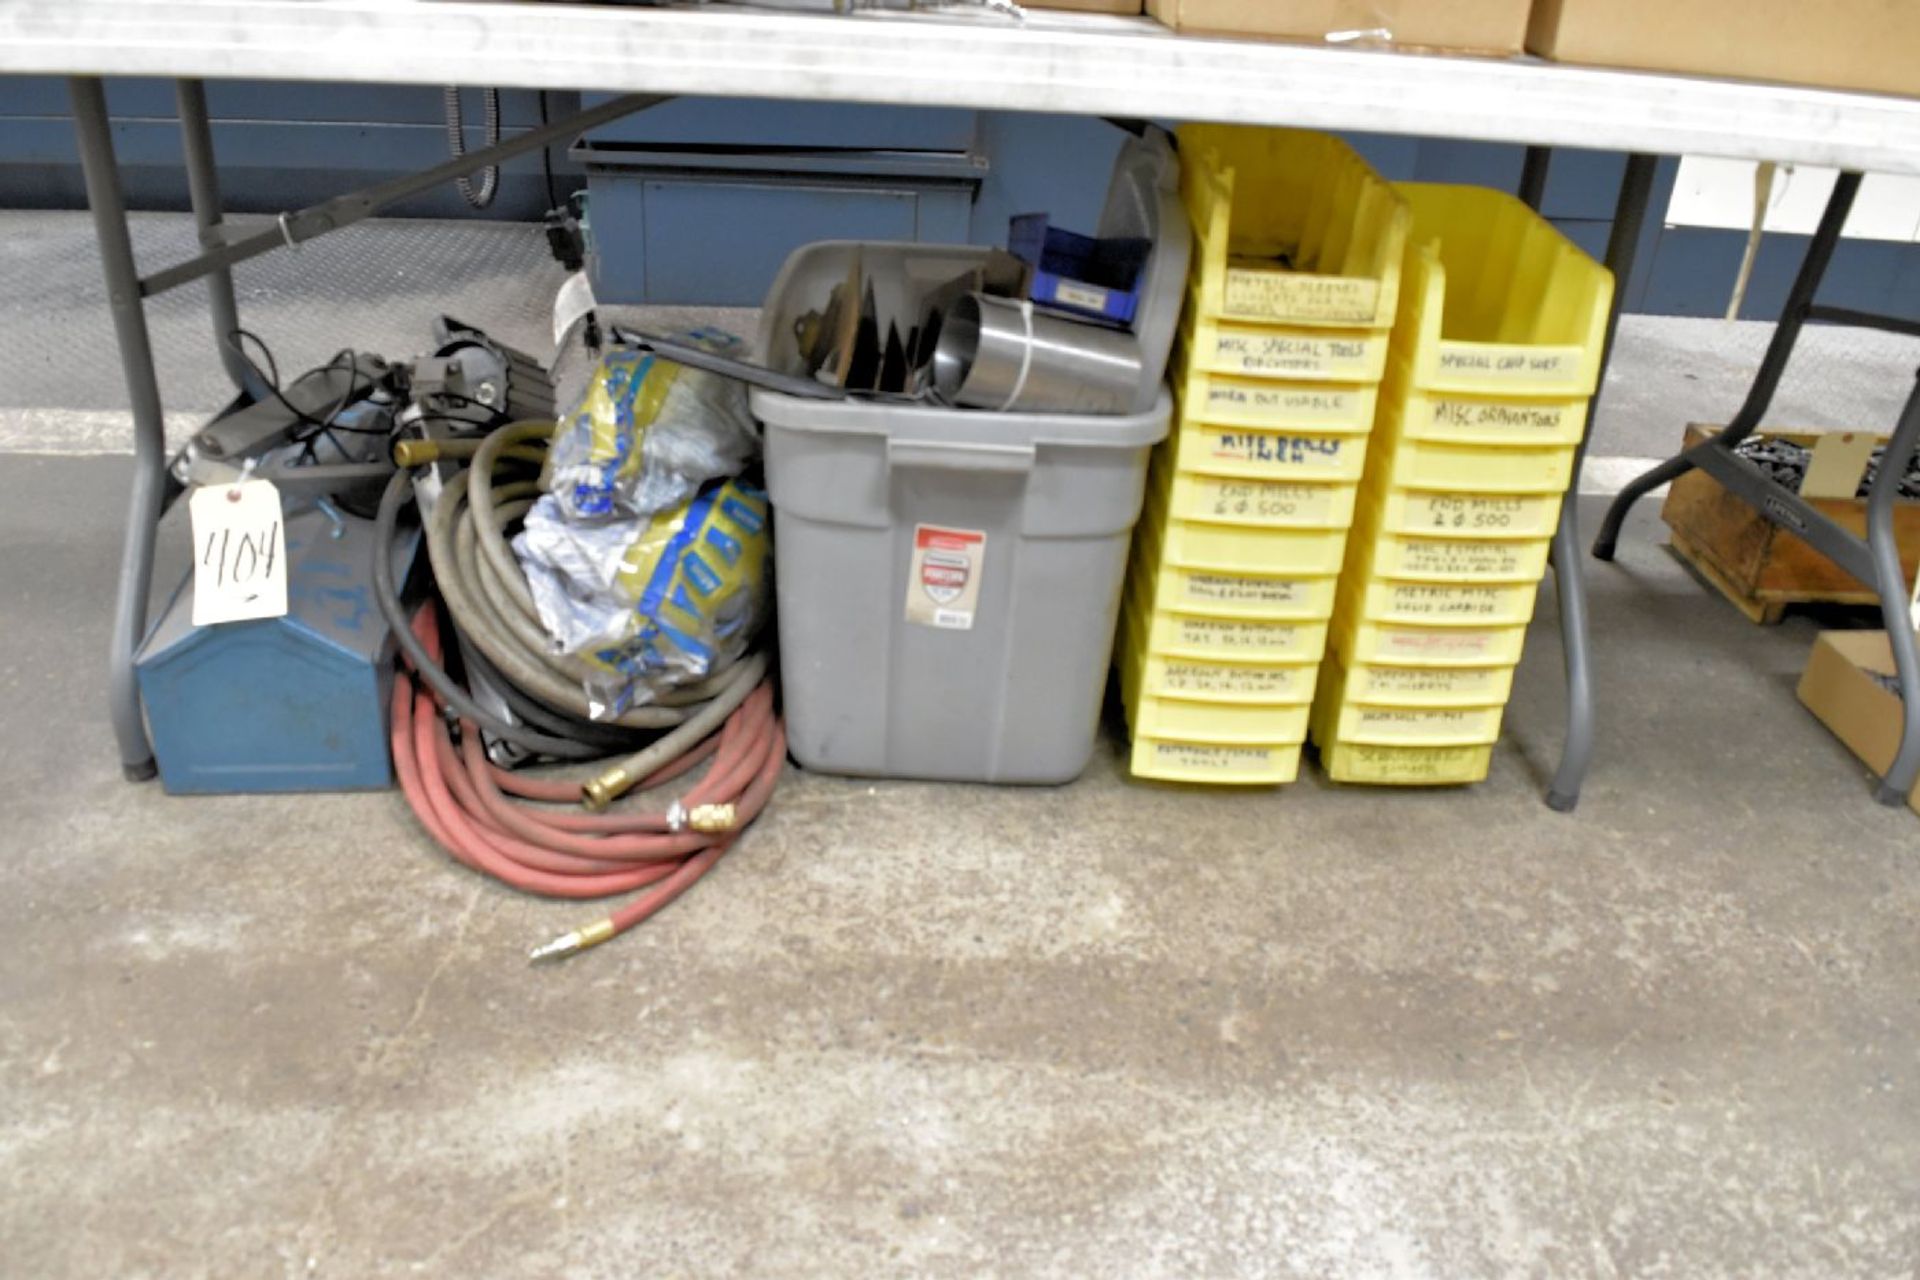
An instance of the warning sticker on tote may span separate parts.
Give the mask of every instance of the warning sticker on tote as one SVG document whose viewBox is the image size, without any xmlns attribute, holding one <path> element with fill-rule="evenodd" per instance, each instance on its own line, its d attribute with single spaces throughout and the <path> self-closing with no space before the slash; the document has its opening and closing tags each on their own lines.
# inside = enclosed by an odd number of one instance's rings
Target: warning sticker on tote
<svg viewBox="0 0 1920 1280">
<path fill-rule="evenodd" d="M 980 590 L 986 534 L 982 531 L 916 525 L 904 615 L 909 622 L 946 629 L 972 629 Z"/>
</svg>

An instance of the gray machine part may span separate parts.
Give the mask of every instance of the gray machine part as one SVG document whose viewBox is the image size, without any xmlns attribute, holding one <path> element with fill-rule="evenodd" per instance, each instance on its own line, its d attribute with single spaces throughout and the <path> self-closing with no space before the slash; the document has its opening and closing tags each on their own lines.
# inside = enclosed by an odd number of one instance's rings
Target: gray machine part
<svg viewBox="0 0 1920 1280">
<path fill-rule="evenodd" d="M 556 413 L 554 387 L 549 373 L 535 357 L 495 340 L 480 329 L 444 315 L 435 320 L 435 354 L 415 360 L 408 367 L 410 393 L 424 412 L 447 419 L 470 421 L 480 427 L 509 421 L 552 420 Z"/>
<path fill-rule="evenodd" d="M 208 424 L 191 439 L 170 465 L 173 479 L 181 485 L 225 483 L 237 477 L 248 461 L 256 461 L 287 444 L 303 422 L 286 404 L 311 417 L 322 419 L 344 411 L 376 393 L 390 373 L 387 365 L 376 356 L 357 356 L 351 365 L 328 366 L 300 379 L 280 391 L 286 402 L 270 396 Z"/>
</svg>

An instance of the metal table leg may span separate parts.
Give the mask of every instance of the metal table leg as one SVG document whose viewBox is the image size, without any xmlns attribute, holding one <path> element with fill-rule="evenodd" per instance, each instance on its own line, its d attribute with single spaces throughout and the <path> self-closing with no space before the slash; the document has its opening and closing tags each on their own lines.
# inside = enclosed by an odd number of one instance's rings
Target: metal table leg
<svg viewBox="0 0 1920 1280">
<path fill-rule="evenodd" d="M 109 672 L 110 707 L 124 775 L 131 781 L 154 777 L 156 768 L 146 733 L 133 668 L 133 655 L 144 634 L 157 527 L 165 485 L 165 444 L 162 408 L 102 84 L 98 78 L 76 77 L 69 80 L 79 151 L 134 423 L 135 469 L 112 632 Z"/>
<path fill-rule="evenodd" d="M 1893 806 L 1904 804 L 1920 772 L 1920 650 L 1916 641 L 1906 582 L 1893 529 L 1893 511 L 1902 477 L 1920 444 L 1920 383 L 1918 379 L 1870 489 L 1867 507 L 1867 537 L 1876 587 L 1881 600 L 1884 621 L 1900 682 L 1903 701 L 1903 728 L 1899 748 L 1875 791 L 1876 801 Z"/>
<path fill-rule="evenodd" d="M 1696 467 L 1698 450 L 1715 445 L 1733 446 L 1754 432 L 1767 412 L 1802 328 L 1815 308 L 1815 294 L 1830 262 L 1862 177 L 1856 173 L 1841 173 L 1807 252 L 1746 400 L 1727 428 L 1698 447 L 1671 458 L 1637 477 L 1620 492 L 1610 506 L 1592 550 L 1597 559 L 1613 560 L 1621 527 L 1634 504 L 1646 494 Z"/>
<path fill-rule="evenodd" d="M 1563 503 L 1551 550 L 1560 612 L 1568 694 L 1567 730 L 1560 761 L 1545 797 L 1550 808 L 1568 813 L 1576 806 L 1593 750 L 1594 722 L 1586 589 L 1579 554 L 1578 493 L 1586 445 L 1584 438 L 1577 447 L 1568 496 Z M 1606 253 L 1606 264 L 1616 279 L 1600 364 L 1604 378 L 1653 183 L 1656 162 L 1652 156 L 1632 155 L 1627 161 Z M 1551 160 L 1550 148 L 1528 147 L 1518 195 L 1536 211 L 1540 209 Z M 1603 388 L 1597 386 L 1588 412 L 1590 425 Z"/>
<path fill-rule="evenodd" d="M 223 243 L 221 228 L 223 213 L 204 85 L 201 80 L 176 81 L 176 103 L 182 134 L 184 163 L 191 204 L 202 249 L 212 249 Z M 254 401 L 266 397 L 268 390 L 236 350 L 230 337 L 239 325 L 231 268 L 222 267 L 207 273 L 209 309 L 221 362 L 236 389 Z"/>
</svg>

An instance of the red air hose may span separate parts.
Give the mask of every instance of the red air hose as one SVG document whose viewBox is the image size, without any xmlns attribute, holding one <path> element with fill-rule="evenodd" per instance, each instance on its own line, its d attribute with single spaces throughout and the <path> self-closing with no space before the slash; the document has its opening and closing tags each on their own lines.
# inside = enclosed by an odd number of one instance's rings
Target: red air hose
<svg viewBox="0 0 1920 1280">
<path fill-rule="evenodd" d="M 639 788 L 654 788 L 711 759 L 707 773 L 667 812 L 629 810 L 595 813 L 539 806 L 581 803 L 580 783 L 541 779 L 498 768 L 487 759 L 478 729 L 463 719 L 457 745 L 436 695 L 417 681 L 396 677 L 392 703 L 391 742 L 397 776 L 411 808 L 436 840 L 458 860 L 522 890 L 553 897 L 590 898 L 646 890 L 595 924 L 562 935 L 531 953 L 534 959 L 564 956 L 618 935 L 664 908 L 708 871 L 765 805 L 780 775 L 785 753 L 784 731 L 774 713 L 771 682 L 763 682 L 734 710 L 717 732 L 641 781 Z M 413 618 L 413 632 L 434 662 L 442 655 L 435 610 L 422 607 Z"/>
</svg>

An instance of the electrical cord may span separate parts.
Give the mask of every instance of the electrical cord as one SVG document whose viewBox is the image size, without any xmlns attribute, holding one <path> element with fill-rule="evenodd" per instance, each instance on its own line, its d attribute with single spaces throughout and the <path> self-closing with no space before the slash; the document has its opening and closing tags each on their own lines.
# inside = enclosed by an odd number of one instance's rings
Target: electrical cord
<svg viewBox="0 0 1920 1280">
<path fill-rule="evenodd" d="M 384 436 L 390 434 L 391 427 L 357 427 L 337 422 L 340 414 L 365 393 L 375 390 L 377 381 L 360 373 L 358 353 L 351 348 L 342 348 L 326 363 L 309 369 L 295 378 L 291 386 L 296 386 L 310 378 L 344 367 L 348 373 L 348 384 L 323 417 L 319 419 L 290 400 L 282 388 L 277 361 L 269 345 L 253 331 L 238 327 L 225 334 L 225 342 L 266 388 L 271 397 L 307 429 L 296 428 L 289 433 L 289 442 L 301 446 L 296 460 L 301 464 L 318 463 L 314 442 L 325 438 L 343 458 L 350 455 L 335 433 Z M 265 360 L 265 368 L 245 349 L 250 342 Z"/>
<path fill-rule="evenodd" d="M 607 720 L 597 720 L 581 684 L 585 664 L 553 650 L 506 537 L 539 493 L 537 475 L 554 423 L 516 423 L 478 439 L 396 442 L 397 465 L 377 509 L 372 570 L 375 600 L 398 642 L 411 679 L 395 681 L 392 738 L 396 769 L 410 804 L 432 835 L 459 860 L 529 891 L 576 898 L 647 889 L 611 915 L 533 951 L 535 960 L 564 956 L 615 936 L 664 907 L 707 871 L 766 802 L 785 758 L 784 733 L 775 717 L 767 653 L 756 649 L 722 672 Z M 407 616 L 397 588 L 390 549 L 412 495 L 410 468 L 444 459 L 468 459 L 469 466 L 446 481 L 424 522 L 429 564 L 453 631 L 443 637 L 442 620 L 431 607 Z M 497 768 L 487 759 L 481 731 L 559 762 L 616 758 L 583 783 L 533 779 Z M 663 812 L 598 812 L 629 790 L 657 786 L 710 757 L 713 765 L 686 797 Z M 503 697 L 512 718 L 496 715 L 476 701 L 451 667 L 472 671 Z M 512 797 L 541 804 L 573 802 L 595 812 L 569 813 L 515 804 Z"/>
<path fill-rule="evenodd" d="M 443 102 L 448 146 L 451 158 L 458 159 L 466 154 L 463 113 L 459 86 L 446 86 L 443 90 Z M 490 165 L 481 170 L 479 186 L 475 187 L 468 176 L 462 175 L 455 179 L 456 186 L 465 202 L 474 209 L 484 209 L 492 204 L 498 189 L 499 165 Z M 485 146 L 492 147 L 500 142 L 500 114 L 498 89 L 483 89 L 484 128 Z"/>
</svg>

